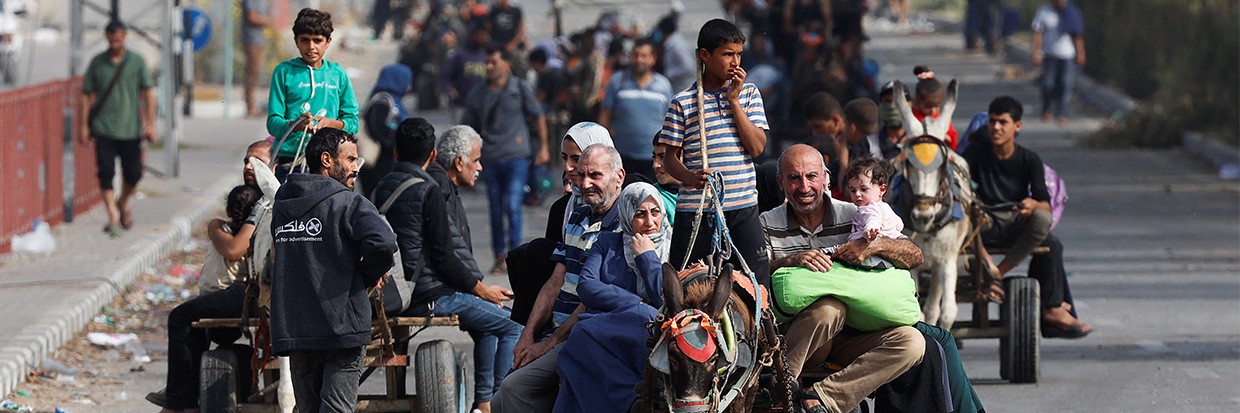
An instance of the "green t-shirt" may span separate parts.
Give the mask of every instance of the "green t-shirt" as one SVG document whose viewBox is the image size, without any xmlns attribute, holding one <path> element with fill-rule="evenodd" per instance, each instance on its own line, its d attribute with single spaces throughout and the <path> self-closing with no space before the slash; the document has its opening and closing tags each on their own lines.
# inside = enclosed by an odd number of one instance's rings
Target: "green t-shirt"
<svg viewBox="0 0 1240 413">
<path fill-rule="evenodd" d="M 123 71 L 109 95 L 105 98 L 102 94 L 108 87 L 120 65 L 112 62 L 107 51 L 96 56 L 91 60 L 83 77 L 82 94 L 95 94 L 96 105 L 99 106 L 98 113 L 90 125 L 92 134 L 120 140 L 131 140 L 140 138 L 142 134 L 140 94 L 155 86 L 143 57 L 126 50 Z M 80 116 L 89 116 L 86 112 Z"/>
</svg>

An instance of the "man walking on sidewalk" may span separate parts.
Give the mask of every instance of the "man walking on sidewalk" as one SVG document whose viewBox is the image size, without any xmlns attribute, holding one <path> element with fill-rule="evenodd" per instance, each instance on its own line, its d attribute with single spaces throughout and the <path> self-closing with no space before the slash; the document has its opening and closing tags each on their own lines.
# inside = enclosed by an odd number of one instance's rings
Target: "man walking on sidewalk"
<svg viewBox="0 0 1240 413">
<path fill-rule="evenodd" d="M 103 231 L 114 238 L 132 227 L 134 222 L 129 202 L 143 173 L 141 141 L 155 143 L 155 100 L 151 89 L 154 85 L 146 64 L 140 55 L 128 51 L 125 45 L 127 30 L 124 24 L 113 20 L 104 29 L 109 48 L 91 60 L 83 78 L 79 115 L 81 121 L 79 141 L 83 146 L 94 140 L 99 182 L 108 219 Z M 113 181 L 117 156 L 121 159 L 122 186 L 119 198 L 114 194 Z"/>
<path fill-rule="evenodd" d="M 393 265 L 393 254 L 397 249 L 395 236 L 372 203 L 351 189 L 360 167 L 355 137 L 339 129 L 323 128 L 312 136 L 306 150 L 308 173 L 293 173 L 276 194 L 273 210 L 274 264 L 271 305 L 271 331 L 273 351 L 278 355 L 289 356 L 297 407 L 300 412 L 352 412 L 355 408 L 365 346 L 371 342 L 371 307 L 367 293 Z"/>
<path fill-rule="evenodd" d="M 654 45 L 649 39 L 640 39 L 632 46 L 630 70 L 615 74 L 609 81 L 601 106 L 598 123 L 611 130 L 617 149 L 621 155 L 624 168 L 628 174 L 638 173 L 647 178 L 653 179 L 655 174 L 652 164 L 653 143 L 652 138 L 663 128 L 663 118 L 674 92 L 667 78 L 653 71 L 656 61 Z"/>
</svg>

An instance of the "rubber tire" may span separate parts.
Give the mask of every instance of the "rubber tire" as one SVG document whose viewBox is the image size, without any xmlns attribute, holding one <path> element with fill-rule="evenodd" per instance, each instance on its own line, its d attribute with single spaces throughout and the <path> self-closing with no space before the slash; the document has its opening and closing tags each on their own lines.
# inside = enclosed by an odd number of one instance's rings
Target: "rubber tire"
<svg viewBox="0 0 1240 413">
<path fill-rule="evenodd" d="M 475 387 L 474 374 L 475 370 L 472 361 L 472 356 L 461 350 L 456 350 L 456 358 L 457 388 L 458 412 L 461 413 L 468 413 L 472 410 Z"/>
<path fill-rule="evenodd" d="M 458 388 L 457 378 L 458 374 L 455 349 L 448 340 L 434 340 L 419 344 L 415 354 L 415 380 L 417 413 L 458 413 L 460 404 L 457 396 Z"/>
<path fill-rule="evenodd" d="M 224 348 L 217 348 L 203 353 L 200 364 L 199 393 L 199 410 L 205 412 L 238 412 L 238 387 L 240 368 L 238 361 L 237 353 L 230 349 Z"/>
<path fill-rule="evenodd" d="M 1035 278 L 1023 277 L 1008 277 L 1004 279 L 1004 287 L 1008 297 L 1000 307 L 1001 320 L 1007 328 L 1007 336 L 1000 339 L 1000 377 L 1013 383 L 1036 383 L 1040 374 L 1040 344 L 1041 336 L 1040 327 L 1041 315 L 1040 290 L 1039 283 Z"/>
</svg>

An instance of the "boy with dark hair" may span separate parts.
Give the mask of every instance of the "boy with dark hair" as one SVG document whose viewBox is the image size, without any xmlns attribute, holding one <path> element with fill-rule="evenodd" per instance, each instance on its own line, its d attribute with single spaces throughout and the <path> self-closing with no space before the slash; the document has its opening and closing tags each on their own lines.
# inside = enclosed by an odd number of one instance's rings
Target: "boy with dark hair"
<svg viewBox="0 0 1240 413">
<path fill-rule="evenodd" d="M 293 25 L 294 40 L 301 56 L 280 63 L 273 71 L 270 89 L 267 130 L 270 135 L 277 137 L 276 162 L 281 165 L 294 163 L 303 152 L 310 135 L 323 128 L 339 129 L 351 135 L 358 132 L 358 104 L 350 79 L 345 71 L 339 64 L 325 60 L 324 56 L 331 43 L 333 28 L 330 14 L 315 9 L 305 8 L 300 11 Z M 313 165 L 317 162 L 313 159 L 307 159 L 307 164 Z"/>
<path fill-rule="evenodd" d="M 400 124 L 395 134 L 397 162 L 392 171 L 380 181 L 374 192 L 374 200 L 396 233 L 405 279 L 396 281 L 416 280 L 409 308 L 401 315 L 414 316 L 456 316 L 474 339 L 475 381 L 475 408 L 488 413 L 493 393 L 512 366 L 514 348 L 522 327 L 510 319 L 511 313 L 501 305 L 511 299 L 512 292 L 498 286 L 484 284 L 482 275 L 464 238 L 449 215 L 444 190 L 427 170 L 436 156 L 434 128 L 424 118 L 410 118 Z"/>
<path fill-rule="evenodd" d="M 746 70 L 739 64 L 746 36 L 734 25 L 724 20 L 714 19 L 704 24 L 699 32 L 697 56 L 701 64 L 697 83 L 674 97 L 667 110 L 659 142 L 667 146 L 664 163 L 669 175 L 682 182 L 678 197 L 670 262 L 679 269 L 719 251 L 711 251 L 711 231 L 715 231 L 713 211 L 722 210 L 736 253 L 730 261 L 740 269 L 741 259 L 762 283 L 769 286 L 769 267 L 761 226 L 758 220 L 758 195 L 753 158 L 761 155 L 766 143 L 768 126 L 761 96 L 756 86 L 745 82 Z M 694 216 L 700 205 L 721 203 L 706 210 L 703 216 Z M 699 221 L 706 223 L 690 245 L 693 229 Z"/>
<path fill-rule="evenodd" d="M 987 210 L 991 224 L 982 231 L 983 242 L 990 247 L 1009 247 L 1003 261 L 996 266 L 983 248 L 980 255 L 985 258 L 993 276 L 1001 277 L 1021 263 L 1037 246 L 1047 246 L 1051 251 L 1047 254 L 1033 255 L 1029 264 L 1029 275 L 1040 281 L 1042 312 L 1042 333 L 1044 337 L 1081 338 L 1090 333 L 1092 328 L 1078 319 L 1074 309 L 1063 263 L 1063 245 L 1050 231 L 1052 216 L 1043 163 L 1037 153 L 1015 143 L 1015 138 L 1022 125 L 1023 108 L 1020 102 L 1009 96 L 1000 96 L 992 101 L 989 107 L 988 139 L 972 140 L 962 156 L 968 163 L 972 180 L 976 183 L 976 198 Z"/>
<path fill-rule="evenodd" d="M 896 143 L 879 134 L 878 107 L 870 98 L 858 98 L 849 102 L 844 109 L 845 120 L 844 135 L 845 139 L 848 143 L 850 156 L 854 158 L 865 157 L 873 157 L 877 159 L 888 159 L 898 154 L 900 150 Z"/>
<path fill-rule="evenodd" d="M 326 128 L 315 132 L 307 146 L 308 173 L 293 173 L 275 195 L 271 225 L 274 255 L 271 294 L 271 332 L 273 352 L 289 359 L 298 410 L 305 412 L 352 412 L 355 408 L 365 346 L 371 342 L 371 308 L 368 292 L 393 265 L 393 254 L 397 248 L 393 232 L 382 219 L 373 204 L 351 189 L 359 167 L 354 136 L 338 129 Z"/>
</svg>

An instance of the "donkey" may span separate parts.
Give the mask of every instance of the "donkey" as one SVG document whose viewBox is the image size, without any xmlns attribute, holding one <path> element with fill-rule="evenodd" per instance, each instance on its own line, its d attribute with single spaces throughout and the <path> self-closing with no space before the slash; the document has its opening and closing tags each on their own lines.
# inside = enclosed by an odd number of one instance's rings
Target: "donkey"
<svg viewBox="0 0 1240 413">
<path fill-rule="evenodd" d="M 973 225 L 968 214 L 974 200 L 967 163 L 944 143 L 957 100 L 958 82 L 952 79 L 947 88 L 942 112 L 936 119 L 926 116 L 921 122 L 914 116 L 907 98 L 897 93 L 896 103 L 909 136 L 915 137 L 904 144 L 903 153 L 891 161 L 897 175 L 907 182 L 907 187 L 888 192 L 897 198 L 893 202 L 904 218 L 907 230 L 912 230 L 912 239 L 922 250 L 925 258 L 923 264 L 911 272 L 917 274 L 924 270 L 932 275 L 922 308 L 923 321 L 949 330 L 957 317 L 956 289 L 958 274 L 958 257 Z"/>
<path fill-rule="evenodd" d="M 734 291 L 734 273 L 731 264 L 724 264 L 716 274 L 703 265 L 694 266 L 678 272 L 665 263 L 663 281 L 666 319 L 652 354 L 646 382 L 647 411 L 656 411 L 657 389 L 660 380 L 663 385 L 662 394 L 667 401 L 667 410 L 674 412 L 752 412 L 759 378 L 758 369 L 774 364 L 778 379 L 786 389 L 783 402 L 791 406 L 791 387 L 786 386 L 795 378 L 788 377 L 772 318 L 755 314 L 753 302 Z M 753 287 L 744 281 L 742 290 L 765 296 L 760 287 Z M 755 333 L 755 322 L 764 327 Z M 724 323 L 725 311 L 731 323 Z"/>
</svg>

